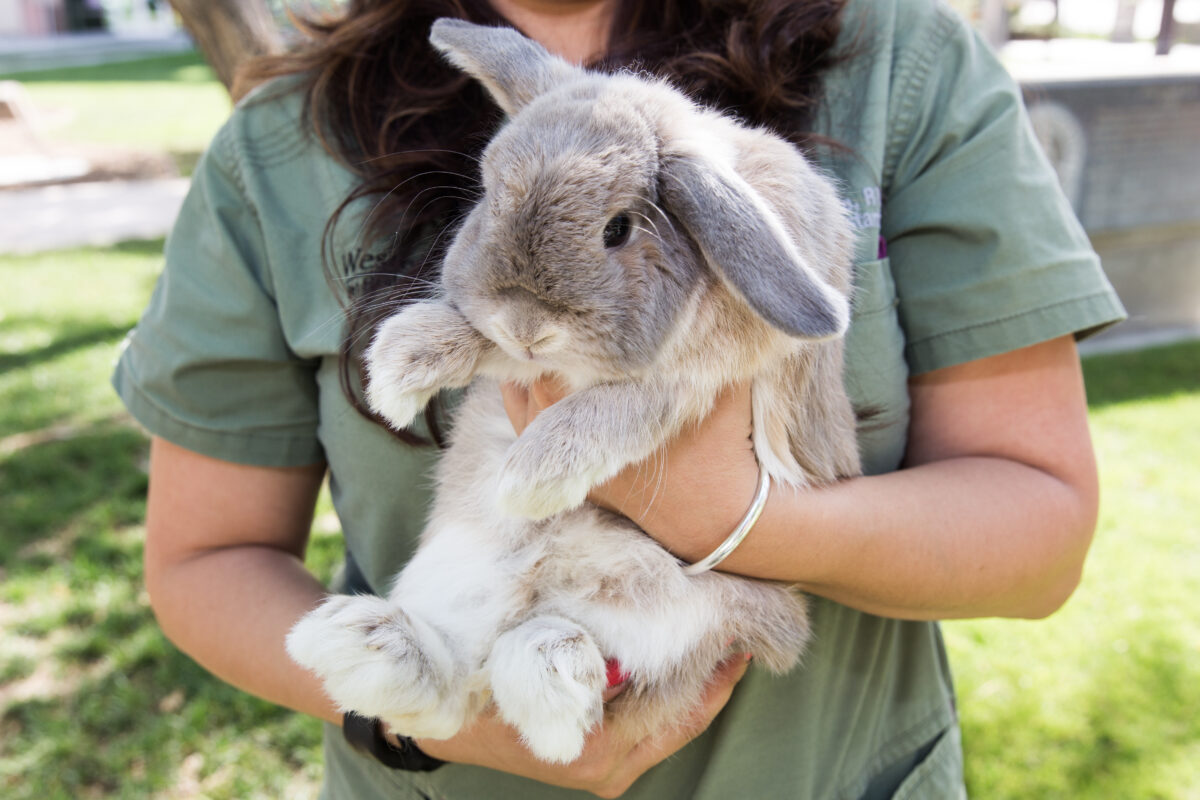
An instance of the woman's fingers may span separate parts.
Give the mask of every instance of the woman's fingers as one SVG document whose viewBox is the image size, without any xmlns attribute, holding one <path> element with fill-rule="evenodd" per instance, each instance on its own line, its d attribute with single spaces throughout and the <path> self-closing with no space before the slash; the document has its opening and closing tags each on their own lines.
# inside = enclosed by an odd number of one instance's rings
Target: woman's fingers
<svg viewBox="0 0 1200 800">
<path fill-rule="evenodd" d="M 557 376 L 549 376 L 534 382 L 529 387 L 513 382 L 502 382 L 500 387 L 506 413 L 515 431 L 519 436 L 541 411 L 563 398 L 568 393 L 567 388 Z"/>
<path fill-rule="evenodd" d="M 657 764 L 677 751 L 705 731 L 728 702 L 736 685 L 744 676 L 750 664 L 750 654 L 736 654 L 722 661 L 708 683 L 702 703 L 692 714 L 690 719 L 681 725 L 670 729 L 662 735 L 644 740 L 638 744 L 630 754 L 631 759 L 645 759 L 649 765 Z"/>
<path fill-rule="evenodd" d="M 559 401 L 569 393 L 567 385 L 556 375 L 552 374 L 535 381 L 530 387 L 530 394 L 534 404 L 539 411 Z"/>
<path fill-rule="evenodd" d="M 519 436 L 531 419 L 529 415 L 530 394 L 527 388 L 513 382 L 501 382 L 500 388 L 505 410 L 511 424 Z"/>
</svg>

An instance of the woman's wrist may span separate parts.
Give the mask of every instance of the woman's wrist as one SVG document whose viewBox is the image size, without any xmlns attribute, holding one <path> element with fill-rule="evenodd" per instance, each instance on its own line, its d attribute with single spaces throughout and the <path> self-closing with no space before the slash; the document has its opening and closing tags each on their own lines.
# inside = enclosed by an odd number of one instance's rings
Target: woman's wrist
<svg viewBox="0 0 1200 800">
<path fill-rule="evenodd" d="M 365 717 L 354 712 L 345 712 L 342 722 L 344 738 L 357 750 L 374 758 L 390 768 L 406 771 L 432 771 L 444 765 L 445 761 L 431 756 L 418 747 L 413 739 L 390 731 L 385 723 L 376 718 Z"/>
<path fill-rule="evenodd" d="M 742 521 L 756 493 L 759 480 L 759 469 L 752 453 L 748 449 L 742 458 L 730 459 L 715 467 L 703 462 L 674 459 L 669 468 L 655 470 L 656 456 L 636 468 L 627 469 L 592 493 L 593 502 L 628 517 L 674 555 L 690 564 L 703 559 L 715 550 Z"/>
</svg>

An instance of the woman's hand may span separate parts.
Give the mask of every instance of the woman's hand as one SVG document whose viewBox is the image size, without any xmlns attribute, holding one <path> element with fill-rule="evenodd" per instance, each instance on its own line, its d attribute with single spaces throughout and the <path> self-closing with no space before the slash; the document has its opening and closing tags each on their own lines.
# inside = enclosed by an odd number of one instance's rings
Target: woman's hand
<svg viewBox="0 0 1200 800">
<path fill-rule="evenodd" d="M 628 517 L 675 555 L 692 562 L 709 554 L 741 520 L 754 494 L 759 472 L 751 441 L 751 393 L 748 384 L 733 385 L 718 398 L 710 415 L 693 427 L 686 429 L 643 462 L 632 464 L 588 494 L 593 503 Z M 541 412 L 567 394 L 565 388 L 552 377 L 533 383 L 528 389 L 508 382 L 501 387 L 508 417 L 519 435 Z"/>
<path fill-rule="evenodd" d="M 702 704 L 684 724 L 638 742 L 625 742 L 611 735 L 603 725 L 588 735 L 582 755 L 570 764 L 552 764 L 537 760 L 521 742 L 516 731 L 491 712 L 481 716 L 453 738 L 445 740 L 420 740 L 417 745 L 428 755 L 451 762 L 478 765 L 566 788 L 585 790 L 601 797 L 618 798 L 645 772 L 679 750 L 706 729 L 728 701 L 736 684 L 744 675 L 748 666 L 748 657 L 738 655 L 726 660 L 718 667 L 710 681 Z"/>
</svg>

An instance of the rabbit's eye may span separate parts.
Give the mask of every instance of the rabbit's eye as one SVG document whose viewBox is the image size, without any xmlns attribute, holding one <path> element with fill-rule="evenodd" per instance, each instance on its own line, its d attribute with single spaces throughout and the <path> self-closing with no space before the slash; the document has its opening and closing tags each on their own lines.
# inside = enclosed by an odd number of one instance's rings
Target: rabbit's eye
<svg viewBox="0 0 1200 800">
<path fill-rule="evenodd" d="M 631 230 L 631 221 L 627 214 L 622 213 L 615 216 L 608 222 L 603 232 L 603 241 L 606 248 L 614 248 L 623 244 L 628 240 Z"/>
</svg>

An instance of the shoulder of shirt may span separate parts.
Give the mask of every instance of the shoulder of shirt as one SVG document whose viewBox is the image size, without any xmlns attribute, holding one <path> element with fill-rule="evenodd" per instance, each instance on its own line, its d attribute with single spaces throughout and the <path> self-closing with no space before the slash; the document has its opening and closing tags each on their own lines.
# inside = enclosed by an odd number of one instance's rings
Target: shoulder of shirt
<svg viewBox="0 0 1200 800">
<path fill-rule="evenodd" d="M 305 113 L 303 95 L 298 78 L 289 77 L 270 81 L 254 89 L 237 103 L 228 119 L 217 132 L 210 146 L 210 155 L 227 168 L 239 172 L 246 170 L 261 172 L 292 165 L 298 160 L 328 158 Z"/>
<path fill-rule="evenodd" d="M 974 49 L 983 46 L 966 21 L 943 0 L 849 0 L 844 12 L 843 29 L 850 65 L 845 80 L 886 85 L 887 114 L 883 162 L 881 166 L 881 186 L 888 186 L 900 151 L 909 140 L 920 117 L 938 104 L 937 96 L 944 81 L 957 79 Z"/>
<path fill-rule="evenodd" d="M 843 34 L 850 53 L 862 56 L 864 48 L 878 53 L 890 52 L 894 59 L 904 53 L 920 56 L 929 60 L 936 60 L 940 54 L 928 46 L 953 40 L 966 41 L 972 37 L 967 22 L 943 0 L 849 0 L 843 12 Z"/>
</svg>

